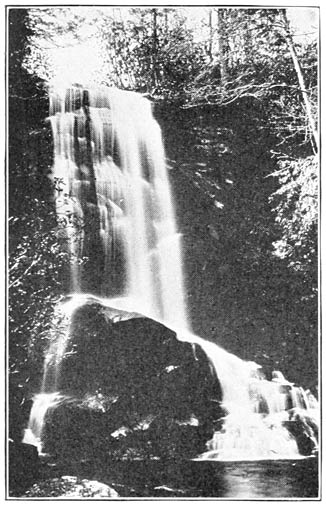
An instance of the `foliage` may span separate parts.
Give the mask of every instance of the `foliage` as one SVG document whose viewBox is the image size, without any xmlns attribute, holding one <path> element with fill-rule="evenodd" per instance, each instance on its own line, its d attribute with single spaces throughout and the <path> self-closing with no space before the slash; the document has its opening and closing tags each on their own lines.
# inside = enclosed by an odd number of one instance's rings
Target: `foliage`
<svg viewBox="0 0 326 505">
<path fill-rule="evenodd" d="M 309 142 L 312 134 L 303 105 L 302 94 L 290 47 L 294 49 L 301 61 L 302 74 L 305 85 L 305 91 L 312 103 L 315 119 L 317 115 L 317 58 L 316 41 L 307 43 L 295 43 L 288 23 L 282 9 L 219 9 L 219 25 L 215 28 L 219 41 L 217 53 L 209 66 L 205 66 L 194 81 L 188 84 L 186 107 L 209 105 L 226 105 L 248 99 L 256 101 L 256 105 L 265 110 L 265 118 L 260 128 L 267 128 L 276 134 L 281 144 L 285 142 L 298 143 Z"/>
<path fill-rule="evenodd" d="M 281 258 L 288 260 L 289 266 L 297 270 L 308 270 L 315 261 L 317 253 L 317 246 L 316 235 L 318 227 L 318 159 L 314 156 L 296 160 L 286 159 L 279 162 L 280 169 L 272 175 L 278 178 L 280 185 L 278 189 L 270 198 L 273 204 L 277 222 L 282 230 L 282 238 L 274 243 L 275 254 Z"/>
<path fill-rule="evenodd" d="M 307 144 L 312 140 L 317 114 L 317 40 L 297 38 L 287 18 L 285 9 L 247 9 L 221 8 L 201 9 L 200 28 L 205 37 L 198 37 L 198 26 L 190 25 L 188 9 L 179 8 L 91 8 L 58 8 L 30 9 L 30 28 L 34 34 L 30 39 L 30 53 L 26 60 L 26 68 L 43 76 L 53 74 L 50 49 L 66 46 L 70 50 L 90 39 L 101 54 L 101 68 L 93 78 L 114 86 L 144 92 L 153 97 L 181 101 L 184 107 L 223 106 L 249 99 L 266 112 L 260 127 L 275 133 L 283 150 L 292 145 Z M 311 109 L 312 118 L 307 112 L 307 100 Z"/>
<path fill-rule="evenodd" d="M 9 148 L 8 157 L 9 179 L 9 213 L 8 220 L 9 242 L 8 279 L 9 311 L 8 315 L 9 329 L 8 347 L 9 355 L 9 373 L 10 430 L 13 437 L 21 436 L 21 429 L 26 423 L 23 405 L 27 405 L 26 400 L 38 385 L 39 375 L 42 370 L 43 354 L 46 347 L 55 304 L 62 294 L 64 286 L 64 275 L 69 261 L 61 240 L 57 236 L 58 225 L 52 196 L 54 189 L 48 176 L 51 168 L 53 147 L 51 136 L 48 126 L 44 121 L 48 113 L 48 104 L 45 87 L 41 80 L 27 73 L 22 64 L 26 54 L 27 38 L 30 34 L 26 21 L 27 11 L 23 9 L 11 10 L 9 19 L 11 26 L 9 45 L 11 57 L 9 61 Z"/>
<path fill-rule="evenodd" d="M 58 240 L 57 235 L 55 216 L 49 214 L 49 204 L 44 201 L 39 201 L 35 198 L 25 197 L 25 211 L 24 215 L 9 217 L 10 235 L 14 238 L 15 244 L 11 247 L 9 259 L 9 299 L 10 303 L 9 314 L 10 336 L 9 344 L 10 352 L 10 366 L 12 373 L 29 359 L 35 363 L 42 359 L 43 351 L 51 324 L 53 308 L 62 291 L 62 282 L 60 282 L 60 274 L 67 261 L 67 256 Z M 49 224 L 52 219 L 52 226 Z"/>
<path fill-rule="evenodd" d="M 280 168 L 275 177 L 278 186 L 269 200 L 278 226 L 279 238 L 269 229 L 271 238 L 269 244 L 274 244 L 277 256 L 283 259 L 287 258 L 289 266 L 306 274 L 305 283 L 316 285 L 318 199 L 318 161 L 315 156 L 318 141 L 316 131 L 318 97 L 317 80 L 317 39 L 306 41 L 297 37 L 289 23 L 284 9 L 215 9 L 217 22 L 212 31 L 212 60 L 187 87 L 187 100 L 184 106 L 188 108 L 208 106 L 235 107 L 243 111 L 246 106 L 252 109 L 256 118 L 256 135 L 264 139 L 264 131 L 269 137 L 274 136 L 274 142 L 269 144 L 270 152 Z M 242 258 L 249 254 L 252 258 L 252 264 L 261 263 L 264 256 L 263 250 L 255 243 L 260 235 L 257 230 L 266 230 L 263 234 L 267 237 L 266 226 L 262 220 L 259 224 L 251 219 L 247 208 L 241 228 L 247 220 L 249 226 L 248 233 L 241 242 Z M 255 185 L 254 193 L 259 192 L 259 187 Z M 250 113 L 244 112 L 248 119 Z M 254 143 L 253 137 L 248 141 Z"/>
<path fill-rule="evenodd" d="M 31 74 L 48 83 L 52 81 L 55 76 L 58 54 L 60 59 L 67 48 L 71 51 L 86 41 L 96 33 L 96 25 L 98 18 L 95 10 L 93 15 L 88 15 L 88 11 L 82 8 L 57 7 L 53 8 L 32 8 L 28 10 L 28 15 L 27 26 L 29 31 L 28 42 L 22 62 L 25 69 Z M 86 23 L 89 28 L 86 33 L 82 30 Z"/>
<path fill-rule="evenodd" d="M 88 40 L 92 39 L 94 50 L 100 51 L 101 67 L 90 78 L 98 83 L 104 82 L 108 85 L 145 92 L 157 97 L 174 98 L 181 94 L 185 83 L 191 80 L 205 60 L 205 51 L 202 45 L 195 43 L 193 35 L 185 24 L 185 18 L 180 9 L 165 8 L 161 9 L 153 8 L 113 8 L 91 9 L 48 8 L 40 10 L 31 8 L 29 15 L 29 26 L 33 34 L 29 37 L 30 44 L 25 59 L 25 66 L 28 71 L 50 81 L 54 76 L 54 67 L 53 50 L 65 47 L 73 51 L 74 47 L 81 47 Z"/>
<path fill-rule="evenodd" d="M 126 66 L 132 65 L 134 72 L 134 89 L 143 90 L 153 96 L 176 99 L 182 92 L 183 86 L 193 78 L 199 65 L 203 63 L 205 55 L 202 48 L 194 42 L 192 32 L 185 26 L 185 19 L 181 12 L 175 9 L 132 9 L 129 24 L 129 46 L 131 50 L 124 60 Z"/>
</svg>

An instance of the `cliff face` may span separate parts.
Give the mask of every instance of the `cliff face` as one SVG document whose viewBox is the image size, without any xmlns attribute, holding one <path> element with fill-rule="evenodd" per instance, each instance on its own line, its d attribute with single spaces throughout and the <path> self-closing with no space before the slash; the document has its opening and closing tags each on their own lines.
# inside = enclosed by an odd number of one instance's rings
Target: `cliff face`
<svg viewBox="0 0 326 505">
<path fill-rule="evenodd" d="M 273 255 L 273 242 L 281 237 L 269 199 L 276 188 L 275 178 L 268 176 L 277 169 L 271 150 L 277 150 L 274 138 L 265 130 L 259 129 L 259 115 L 264 112 L 243 104 L 230 107 L 187 110 L 157 107 L 156 114 L 162 129 L 170 172 L 170 179 L 176 206 L 178 229 L 182 236 L 184 264 L 189 307 L 194 332 L 244 359 L 257 361 L 270 373 L 276 367 L 284 371 L 289 379 L 306 387 L 314 388 L 318 381 L 318 302 L 312 291 L 318 277 L 309 278 L 290 269 L 285 261 Z"/>
</svg>

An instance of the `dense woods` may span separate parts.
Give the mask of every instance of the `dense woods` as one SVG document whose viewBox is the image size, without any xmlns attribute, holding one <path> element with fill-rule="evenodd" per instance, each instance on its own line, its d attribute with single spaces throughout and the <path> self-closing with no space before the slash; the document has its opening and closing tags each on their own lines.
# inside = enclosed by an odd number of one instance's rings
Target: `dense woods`
<svg viewBox="0 0 326 505">
<path fill-rule="evenodd" d="M 317 28 L 309 28 L 310 36 L 300 34 L 293 20 L 293 9 L 179 8 L 53 8 L 9 9 L 9 253 L 9 342 L 12 412 L 31 394 L 28 385 L 37 368 L 41 369 L 42 356 L 55 303 L 64 291 L 66 266 L 69 260 L 62 246 L 52 199 L 53 185 L 49 178 L 52 161 L 52 141 L 47 119 L 48 111 L 47 88 L 56 76 L 59 61 L 65 68 L 64 51 L 72 55 L 71 67 L 76 69 L 75 51 L 79 50 L 86 70 L 88 61 L 100 61 L 102 66 L 89 70 L 87 84 L 103 84 L 143 93 L 153 102 L 164 136 L 172 180 L 177 195 L 184 179 L 188 181 L 190 199 L 193 194 L 203 203 L 205 231 L 191 214 L 191 222 L 179 219 L 184 237 L 186 253 L 198 247 L 203 281 L 214 269 L 215 283 L 211 288 L 195 286 L 215 298 L 214 305 L 207 303 L 205 336 L 213 340 L 219 338 L 235 352 L 238 339 L 255 334 L 255 344 L 240 345 L 242 357 L 285 366 L 291 361 L 294 381 L 307 374 L 303 381 L 309 388 L 317 384 L 318 281 L 318 71 Z M 205 262 L 212 264 L 205 271 L 200 243 L 212 245 Z M 188 273 L 190 285 L 195 266 L 191 264 Z M 215 325 L 215 333 L 206 329 Z"/>
</svg>

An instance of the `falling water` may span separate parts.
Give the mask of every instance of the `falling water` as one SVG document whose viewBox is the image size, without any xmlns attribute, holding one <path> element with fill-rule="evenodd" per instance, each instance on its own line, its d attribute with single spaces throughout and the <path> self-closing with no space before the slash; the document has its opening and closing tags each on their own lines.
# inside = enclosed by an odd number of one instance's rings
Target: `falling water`
<svg viewBox="0 0 326 505">
<path fill-rule="evenodd" d="M 271 382 L 259 374 L 259 366 L 252 362 L 245 362 L 214 344 L 192 334 L 187 318 L 183 282 L 180 237 L 176 230 L 174 211 L 165 162 L 160 128 L 153 117 L 150 102 L 138 94 L 106 88 L 86 90 L 76 86 L 64 91 L 56 91 L 51 95 L 50 114 L 54 143 L 54 157 L 53 176 L 56 186 L 55 201 L 62 234 L 71 257 L 70 284 L 66 289 L 75 296 L 64 306 L 68 320 L 75 308 L 84 302 L 86 292 L 101 298 L 101 302 L 113 308 L 138 312 L 153 318 L 176 330 L 179 339 L 197 343 L 203 348 L 215 369 L 222 388 L 225 417 L 223 427 L 207 445 L 207 452 L 200 458 L 224 460 L 286 458 L 298 458 L 299 454 L 296 442 L 284 425 L 293 409 L 311 411 L 307 397 L 302 389 L 289 384 L 278 371 Z M 40 445 L 42 427 L 47 409 L 61 400 L 57 389 L 57 380 L 69 337 L 69 323 L 67 329 L 51 344 L 45 361 L 42 391 L 35 399 L 25 439 L 30 441 L 33 435 L 36 441 L 35 445 Z"/>
<path fill-rule="evenodd" d="M 42 433 L 45 417 L 51 408 L 53 408 L 60 404 L 65 398 L 64 396 L 56 392 L 51 393 L 49 392 L 42 392 L 35 396 L 32 407 L 29 420 L 28 426 L 26 430 L 25 430 L 23 442 L 29 444 L 33 445 L 37 447 L 39 453 L 42 454 Z"/>
<path fill-rule="evenodd" d="M 63 231 L 67 236 L 71 258 L 70 291 L 76 293 L 91 291 L 98 295 L 113 296 L 127 296 L 136 301 L 141 310 L 174 325 L 187 326 L 181 265 L 180 236 L 176 231 L 174 213 L 165 164 L 163 146 L 160 129 L 152 114 L 150 102 L 138 94 L 106 88 L 88 91 L 75 86 L 67 91 L 52 94 L 50 111 L 54 142 L 55 157 L 53 176 L 57 184 L 56 206 L 63 223 Z M 90 275 L 83 273 L 82 256 L 87 256 L 92 267 Z"/>
<path fill-rule="evenodd" d="M 299 414 L 303 412 L 316 423 L 318 415 L 314 405 L 310 405 L 303 389 L 288 383 L 280 372 L 274 372 L 278 376 L 271 381 L 266 380 L 257 363 L 244 361 L 214 344 L 186 332 L 182 338 L 199 344 L 211 361 L 217 373 L 223 391 L 223 406 L 226 414 L 224 420 L 222 429 L 214 434 L 213 438 L 207 444 L 207 451 L 197 459 L 228 461 L 276 459 L 297 459 L 301 457 L 295 438 L 289 432 L 284 424 L 290 419 L 292 411 L 296 409 Z M 312 430 L 308 427 L 309 433 L 317 449 L 318 443 Z"/>
</svg>

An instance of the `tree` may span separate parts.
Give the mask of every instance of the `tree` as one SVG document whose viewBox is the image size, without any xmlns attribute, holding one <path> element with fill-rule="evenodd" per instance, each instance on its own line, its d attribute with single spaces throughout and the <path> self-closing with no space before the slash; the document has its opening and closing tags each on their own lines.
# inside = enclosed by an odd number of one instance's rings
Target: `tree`
<svg viewBox="0 0 326 505">
<path fill-rule="evenodd" d="M 104 82 L 109 85 L 131 90 L 142 91 L 159 98 L 180 99 L 183 95 L 183 90 L 187 82 L 191 80 L 202 65 L 207 56 L 204 44 L 194 42 L 193 32 L 186 26 L 186 18 L 182 9 L 164 8 L 115 8 L 88 9 L 78 8 L 74 9 L 62 8 L 30 9 L 29 24 L 33 33 L 29 38 L 29 53 L 25 59 L 25 66 L 29 71 L 49 80 L 54 76 L 53 50 L 65 47 L 72 48 L 80 46 L 90 39 L 101 55 L 101 68 L 92 77 L 96 83 Z"/>
<path fill-rule="evenodd" d="M 188 83 L 186 108 L 208 105 L 217 105 L 224 106 L 246 100 L 253 100 L 257 106 L 266 109 L 266 122 L 261 124 L 261 128 L 268 128 L 276 134 L 282 143 L 293 138 L 292 146 L 296 141 L 303 142 L 308 131 L 308 141 L 312 141 L 315 149 L 316 145 L 316 119 L 317 53 L 315 44 L 294 43 L 293 34 L 284 9 L 218 9 L 218 22 L 217 27 L 218 49 L 211 66 L 204 66 L 193 83 Z M 306 76 L 301 67 L 308 67 Z"/>
<path fill-rule="evenodd" d="M 314 288 L 316 288 L 317 278 L 317 266 L 316 262 L 317 254 L 318 212 L 318 172 L 319 164 L 316 156 L 310 156 L 306 158 L 294 159 L 285 159 L 279 162 L 279 170 L 271 175 L 278 178 L 280 186 L 270 197 L 276 217 L 276 221 L 280 226 L 282 238 L 274 242 L 275 254 L 281 258 L 286 259 L 290 267 L 296 270 L 309 273 L 309 277 L 314 278 Z"/>
<path fill-rule="evenodd" d="M 312 139 L 311 140 L 313 148 L 316 150 L 318 146 L 318 140 L 316 126 L 314 117 L 313 112 L 312 105 L 309 98 L 309 90 L 307 90 L 303 74 L 292 35 L 289 22 L 287 16 L 286 12 L 283 8 L 281 11 L 282 20 L 284 24 L 284 36 L 286 40 L 293 62 L 294 66 L 296 72 L 301 94 L 305 109 L 310 130 L 311 130 Z"/>
<path fill-rule="evenodd" d="M 241 103 L 255 108 L 258 121 L 258 129 L 267 131 L 276 138 L 270 148 L 279 169 L 272 174 L 278 182 L 279 186 L 270 199 L 279 231 L 279 239 L 274 241 L 275 253 L 281 258 L 287 258 L 289 266 L 306 272 L 308 280 L 310 275 L 316 278 L 318 199 L 318 163 L 316 157 L 318 142 L 316 127 L 317 107 L 317 54 L 316 41 L 307 43 L 301 40 L 295 41 L 293 29 L 290 24 L 285 9 L 218 9 L 218 22 L 217 26 L 218 50 L 215 60 L 189 85 L 187 108 L 218 105 L 224 107 L 235 104 L 241 108 Z M 217 75 L 215 68 L 220 69 Z"/>
</svg>

